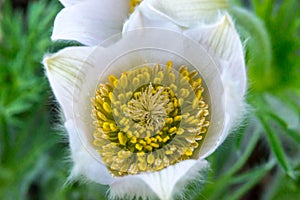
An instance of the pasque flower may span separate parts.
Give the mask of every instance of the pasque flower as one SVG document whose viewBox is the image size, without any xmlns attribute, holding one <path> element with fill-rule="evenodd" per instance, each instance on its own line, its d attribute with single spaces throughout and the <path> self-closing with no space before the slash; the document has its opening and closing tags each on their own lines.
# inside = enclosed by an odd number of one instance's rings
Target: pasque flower
<svg viewBox="0 0 300 200">
<path fill-rule="evenodd" d="M 88 179 L 98 183 L 110 185 L 110 198 L 135 197 L 169 199 L 182 194 L 187 183 L 191 181 L 204 182 L 203 171 L 209 167 L 209 163 L 205 160 L 226 138 L 229 133 L 239 124 L 244 108 L 243 98 L 246 90 L 246 76 L 243 49 L 241 41 L 230 16 L 225 10 L 227 5 L 226 0 L 176 0 L 154 0 L 134 1 L 119 0 L 115 1 L 107 0 L 98 1 L 94 0 L 66 0 L 61 1 L 65 7 L 58 15 L 55 21 L 52 39 L 76 40 L 87 46 L 81 47 L 68 47 L 52 55 L 46 55 L 43 61 L 50 84 L 65 117 L 65 126 L 68 133 L 73 163 L 72 177 L 83 175 Z"/>
</svg>

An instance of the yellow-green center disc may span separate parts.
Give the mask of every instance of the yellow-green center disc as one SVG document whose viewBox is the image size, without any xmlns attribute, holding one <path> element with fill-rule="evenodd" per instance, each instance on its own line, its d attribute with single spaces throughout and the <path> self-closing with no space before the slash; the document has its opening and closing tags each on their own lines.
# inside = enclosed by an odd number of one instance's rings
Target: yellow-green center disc
<svg viewBox="0 0 300 200">
<path fill-rule="evenodd" d="M 112 174 L 116 176 L 152 171 L 157 171 L 183 160 L 191 158 L 200 145 L 209 125 L 208 119 L 209 115 L 208 106 L 203 97 L 204 88 L 201 86 L 202 80 L 198 76 L 196 71 L 189 72 L 186 66 L 182 66 L 177 73 L 172 67 L 172 62 L 168 62 L 165 66 L 156 65 L 143 67 L 122 73 L 119 78 L 112 75 L 108 78 L 110 83 L 100 84 L 93 101 L 93 113 L 95 129 L 94 136 L 94 144 L 102 159 Z"/>
</svg>

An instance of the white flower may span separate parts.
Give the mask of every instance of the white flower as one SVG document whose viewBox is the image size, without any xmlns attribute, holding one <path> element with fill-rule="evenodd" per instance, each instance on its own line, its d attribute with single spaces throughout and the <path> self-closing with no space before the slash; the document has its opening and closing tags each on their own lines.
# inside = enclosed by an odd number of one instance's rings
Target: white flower
<svg viewBox="0 0 300 200">
<path fill-rule="evenodd" d="M 244 58 L 242 45 L 231 18 L 224 9 L 227 5 L 224 0 L 180 0 L 174 1 L 144 0 L 134 11 L 122 28 L 124 21 L 130 10 L 129 1 L 96 1 L 92 0 L 80 1 L 61 1 L 67 7 L 57 16 L 52 39 L 73 39 L 91 47 L 72 47 L 66 48 L 53 55 L 46 55 L 43 61 L 49 81 L 66 119 L 65 126 L 68 132 L 73 163 L 72 177 L 83 175 L 94 182 L 110 185 L 110 198 L 133 197 L 171 199 L 176 195 L 181 195 L 185 185 L 191 181 L 203 181 L 202 172 L 210 166 L 204 159 L 212 153 L 226 138 L 232 129 L 238 125 L 243 112 L 243 99 L 246 89 L 246 76 Z M 107 41 L 107 37 L 123 31 L 120 37 L 114 37 Z"/>
</svg>

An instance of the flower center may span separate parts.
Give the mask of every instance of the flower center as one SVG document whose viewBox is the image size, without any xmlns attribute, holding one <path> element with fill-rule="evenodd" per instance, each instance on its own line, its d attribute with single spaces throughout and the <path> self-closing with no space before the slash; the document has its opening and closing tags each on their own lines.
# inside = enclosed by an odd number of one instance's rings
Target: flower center
<svg viewBox="0 0 300 200">
<path fill-rule="evenodd" d="M 143 1 L 141 0 L 130 0 L 130 13 L 134 13 L 133 12 L 136 6 L 137 6 Z"/>
<path fill-rule="evenodd" d="M 160 86 L 156 86 L 151 83 L 135 92 L 132 99 L 128 103 L 128 112 L 125 114 L 138 124 L 135 125 L 139 128 L 145 128 L 148 130 L 154 130 L 161 129 L 166 119 L 168 114 L 173 110 L 173 105 L 171 100 L 170 102 L 170 96 L 172 95 L 172 91 L 166 87 Z"/>
<path fill-rule="evenodd" d="M 157 64 L 151 66 L 146 66 L 130 71 L 125 72 L 118 78 L 112 75 L 108 78 L 110 83 L 100 84 L 93 101 L 93 115 L 95 128 L 94 137 L 94 144 L 102 159 L 112 174 L 116 176 L 152 171 L 157 171 L 174 164 L 182 160 L 188 159 L 195 155 L 200 146 L 209 125 L 209 115 L 208 106 L 202 95 L 204 89 L 201 84 L 202 80 L 198 76 L 196 71 L 189 72 L 186 66 L 182 66 L 177 73 L 172 66 L 172 62 L 168 62 L 166 66 L 161 66 Z"/>
</svg>

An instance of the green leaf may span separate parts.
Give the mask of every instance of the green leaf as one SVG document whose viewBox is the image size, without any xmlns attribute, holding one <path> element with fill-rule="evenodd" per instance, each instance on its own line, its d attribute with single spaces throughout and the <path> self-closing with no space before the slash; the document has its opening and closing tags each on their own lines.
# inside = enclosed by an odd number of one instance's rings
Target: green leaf
<svg viewBox="0 0 300 200">
<path fill-rule="evenodd" d="M 281 200 L 289 200 L 300 199 L 300 194 L 299 190 L 300 182 L 299 169 L 300 165 L 299 158 L 297 158 L 298 177 L 296 181 L 287 176 L 286 174 L 282 173 L 278 173 L 275 175 L 273 183 L 270 184 L 266 189 L 267 192 L 264 194 L 264 198 L 262 199 Z"/>
<path fill-rule="evenodd" d="M 232 176 L 240 170 L 245 163 L 246 163 L 256 146 L 260 137 L 261 128 L 256 126 L 254 131 L 250 133 L 251 135 L 250 139 L 248 141 L 246 150 L 239 156 L 237 162 L 225 173 L 224 177 L 228 176 L 228 177 Z M 239 148 L 241 148 L 240 146 Z M 249 132 L 248 133 L 249 135 Z"/>
<path fill-rule="evenodd" d="M 280 94 L 278 94 L 279 98 L 281 98 L 281 100 L 284 100 L 286 104 L 287 104 L 296 112 L 300 115 L 300 98 L 299 94 L 297 95 L 299 92 L 298 89 L 299 91 L 300 86 L 295 85 L 295 88 L 292 88 L 286 89 L 280 92 Z"/>
<path fill-rule="evenodd" d="M 268 106 L 268 111 L 272 113 L 282 120 L 283 121 L 284 121 L 288 129 L 294 129 L 298 127 L 300 127 L 300 118 L 298 113 L 287 103 L 286 103 L 286 98 L 280 99 L 280 94 L 279 94 L 276 96 L 269 93 L 265 93 L 263 96 L 264 101 L 266 102 L 265 106 Z"/>
<path fill-rule="evenodd" d="M 252 5 L 254 9 L 258 16 L 259 16 L 266 21 L 272 14 L 273 8 L 275 1 L 276 0 L 262 0 L 264 1 L 258 0 L 252 0 Z"/>
<path fill-rule="evenodd" d="M 222 199 L 229 200 L 237 200 L 241 199 L 243 195 L 247 192 L 256 184 L 275 166 L 275 162 L 271 161 L 264 165 L 257 167 L 256 168 L 245 173 L 239 176 L 235 177 L 231 180 L 229 181 L 232 183 L 239 184 L 245 182 L 243 185 L 229 195 Z"/>
<path fill-rule="evenodd" d="M 286 174 L 288 174 L 291 178 L 295 178 L 294 172 L 293 171 L 284 153 L 284 151 L 281 144 L 279 139 L 277 135 L 273 129 L 268 122 L 265 116 L 263 116 L 263 113 L 259 113 L 258 116 L 259 119 L 266 133 L 267 138 L 269 142 L 271 148 L 277 160 L 280 165 L 284 170 Z"/>
<path fill-rule="evenodd" d="M 285 121 L 284 121 L 276 115 L 275 115 L 271 113 L 268 115 L 274 120 L 284 129 L 285 133 L 287 133 L 287 135 L 291 137 L 293 140 L 299 144 L 300 144 L 300 132 L 298 131 L 293 130 L 289 129 Z"/>
<path fill-rule="evenodd" d="M 7 104 L 6 110 L 7 116 L 12 116 L 23 112 L 29 109 L 32 105 L 32 104 L 28 102 L 24 102 L 17 100 L 13 102 L 8 105 Z"/>
<path fill-rule="evenodd" d="M 257 126 L 255 122 L 252 121 L 248 127 L 244 131 L 239 134 L 243 134 L 243 141 L 240 146 L 228 155 L 227 152 L 229 151 L 218 150 L 219 156 L 214 155 L 214 159 L 218 159 L 220 157 L 225 157 L 224 162 L 220 164 L 223 166 L 229 166 L 228 169 L 225 169 L 224 172 L 217 176 L 217 179 L 213 181 L 212 180 L 213 184 L 207 184 L 203 192 L 204 197 L 205 196 L 209 199 L 218 199 L 222 198 L 227 191 L 231 190 L 232 184 L 230 181 L 231 180 L 238 175 L 237 174 L 242 168 L 249 158 L 256 146 L 261 135 L 261 128 Z M 242 149 L 242 146 L 247 146 L 243 152 L 237 153 L 236 150 Z M 215 163 L 220 163 L 215 161 L 214 161 L 212 166 L 215 171 L 217 169 L 221 167 L 214 167 Z M 236 158 L 232 161 L 229 157 L 233 154 Z M 221 172 L 214 172 L 214 176 L 219 173 Z M 223 145 L 226 146 L 226 144 Z"/>
</svg>

